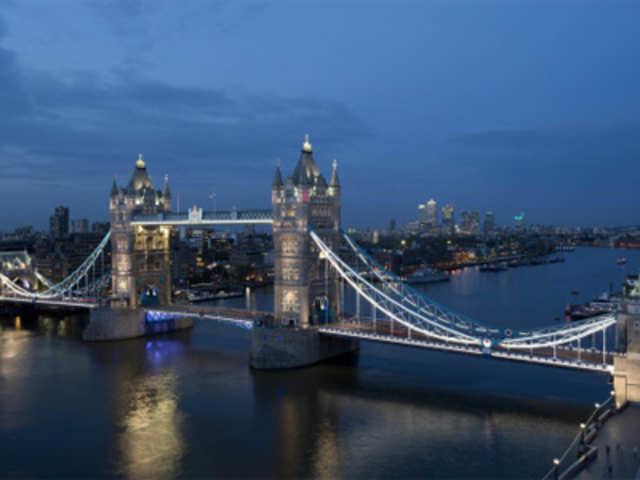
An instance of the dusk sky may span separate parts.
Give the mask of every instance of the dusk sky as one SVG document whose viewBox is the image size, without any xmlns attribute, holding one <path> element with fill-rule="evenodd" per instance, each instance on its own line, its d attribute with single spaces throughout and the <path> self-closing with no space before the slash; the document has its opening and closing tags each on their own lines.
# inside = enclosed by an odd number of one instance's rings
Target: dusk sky
<svg viewBox="0 0 640 480">
<path fill-rule="evenodd" d="M 273 1 L 42 1 L 0 0 L 0 202 L 0 232 L 28 223 L 43 229 L 55 205 L 69 205 L 72 218 L 108 219 L 108 195 L 114 173 L 121 185 L 128 182 L 139 152 L 143 154 L 157 188 L 167 172 L 174 197 L 180 192 L 182 210 L 195 203 L 212 209 L 209 192 L 217 192 L 217 208 L 270 208 L 270 185 L 278 156 L 285 176 L 293 171 L 305 133 L 309 133 L 318 166 L 329 177 L 332 159 L 337 158 L 343 187 L 343 220 L 346 225 L 381 227 L 394 217 L 400 224 L 417 218 L 417 205 L 433 197 L 439 204 L 454 203 L 458 219 L 461 210 L 494 210 L 498 224 L 507 224 L 514 215 L 524 210 L 527 223 L 586 225 L 624 225 L 640 223 L 637 211 L 640 173 L 640 2 L 574 0 L 436 1 Z"/>
</svg>

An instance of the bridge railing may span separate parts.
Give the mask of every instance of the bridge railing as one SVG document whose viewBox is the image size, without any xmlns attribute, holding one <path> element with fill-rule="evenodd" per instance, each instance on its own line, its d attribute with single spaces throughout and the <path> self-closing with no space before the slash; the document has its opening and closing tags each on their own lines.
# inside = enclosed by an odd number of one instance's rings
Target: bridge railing
<svg viewBox="0 0 640 480">
<path fill-rule="evenodd" d="M 594 458 L 597 453 L 597 447 L 592 446 L 591 444 L 604 420 L 615 411 L 614 398 L 614 393 L 612 390 L 611 395 L 601 404 L 596 402 L 594 410 L 587 420 L 579 424 L 579 431 L 567 448 L 560 457 L 553 459 L 551 468 L 541 480 L 563 479 L 572 477 L 582 468 Z"/>
</svg>

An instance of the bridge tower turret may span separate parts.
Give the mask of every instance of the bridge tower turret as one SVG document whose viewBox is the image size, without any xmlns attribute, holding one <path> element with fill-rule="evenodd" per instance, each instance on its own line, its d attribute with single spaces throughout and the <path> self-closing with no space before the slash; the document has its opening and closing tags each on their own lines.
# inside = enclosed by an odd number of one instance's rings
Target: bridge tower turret
<svg viewBox="0 0 640 480">
<path fill-rule="evenodd" d="M 163 192 L 155 189 L 146 169 L 146 165 L 141 153 L 136 162 L 134 171 L 128 185 L 119 188 L 114 178 L 110 196 L 111 237 L 112 255 L 112 287 L 113 295 L 112 306 L 134 308 L 147 301 L 160 304 L 169 304 L 171 299 L 171 283 L 169 249 L 170 236 L 169 227 L 135 227 L 130 224 L 136 215 L 153 214 L 171 210 L 171 196 L 166 175 Z"/>
<path fill-rule="evenodd" d="M 273 227 L 275 258 L 275 279 L 274 308 L 276 321 L 284 325 L 293 325 L 304 328 L 336 319 L 340 312 L 340 301 L 337 274 L 325 264 L 312 244 L 309 234 L 310 228 L 317 232 L 332 247 L 338 245 L 340 233 L 340 187 L 335 162 L 331 184 L 328 184 L 319 170 L 313 157 L 312 147 L 307 135 L 296 167 L 293 173 L 283 183 L 279 165 L 277 166 L 272 187 Z"/>
</svg>

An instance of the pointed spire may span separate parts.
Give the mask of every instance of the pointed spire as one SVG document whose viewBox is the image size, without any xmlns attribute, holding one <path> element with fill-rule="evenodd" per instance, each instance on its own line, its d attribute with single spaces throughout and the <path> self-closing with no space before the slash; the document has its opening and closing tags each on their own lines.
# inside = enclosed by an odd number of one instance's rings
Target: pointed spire
<svg viewBox="0 0 640 480">
<path fill-rule="evenodd" d="M 274 187 L 281 187 L 283 184 L 282 178 L 280 170 L 280 159 L 278 158 L 276 162 L 276 168 L 272 185 Z"/>
<path fill-rule="evenodd" d="M 339 187 L 340 185 L 339 179 L 337 171 L 337 161 L 335 158 L 333 162 L 333 167 L 332 176 L 330 184 L 331 187 Z"/>
<path fill-rule="evenodd" d="M 143 156 L 140 152 L 138 159 L 136 163 L 136 167 L 141 169 L 146 168 L 146 165 L 143 159 Z"/>
<path fill-rule="evenodd" d="M 311 153 L 312 151 L 312 147 L 310 142 L 309 141 L 309 134 L 305 134 L 305 140 L 303 144 L 302 151 L 305 152 Z"/>
<path fill-rule="evenodd" d="M 112 187 L 110 195 L 113 196 L 114 196 L 118 195 L 120 190 L 119 189 L 117 185 L 116 178 L 115 174 L 113 177 L 113 180 Z"/>
<path fill-rule="evenodd" d="M 163 196 L 166 198 L 170 198 L 171 195 L 169 187 L 168 174 L 165 174 L 164 179 L 164 183 Z"/>
</svg>

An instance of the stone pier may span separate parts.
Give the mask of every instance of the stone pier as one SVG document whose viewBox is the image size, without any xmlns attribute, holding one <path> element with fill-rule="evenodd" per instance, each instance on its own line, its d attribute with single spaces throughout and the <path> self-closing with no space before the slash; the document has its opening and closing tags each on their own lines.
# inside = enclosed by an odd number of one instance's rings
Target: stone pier
<svg viewBox="0 0 640 480">
<path fill-rule="evenodd" d="M 336 357 L 353 352 L 359 349 L 359 342 L 351 339 L 343 339 L 321 335 L 313 328 L 273 328 L 254 325 L 250 357 L 250 364 L 253 369 L 283 369 L 309 366 Z"/>
<path fill-rule="evenodd" d="M 190 318 L 170 317 L 159 319 L 149 319 L 146 310 L 141 308 L 133 309 L 117 309 L 105 308 L 90 311 L 89 323 L 83 333 L 83 341 L 102 341 L 127 339 L 164 333 L 191 328 L 194 321 Z"/>
</svg>

